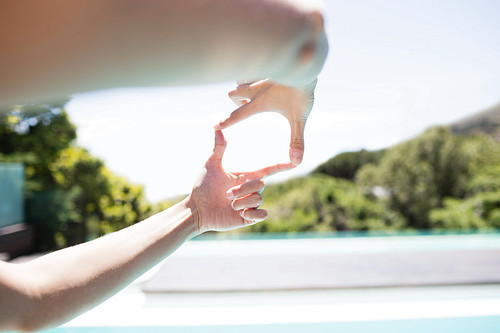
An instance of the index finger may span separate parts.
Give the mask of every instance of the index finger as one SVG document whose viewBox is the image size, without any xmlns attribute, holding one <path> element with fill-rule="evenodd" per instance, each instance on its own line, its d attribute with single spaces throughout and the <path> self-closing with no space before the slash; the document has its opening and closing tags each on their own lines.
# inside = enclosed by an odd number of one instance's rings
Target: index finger
<svg viewBox="0 0 500 333">
<path fill-rule="evenodd" d="M 243 173 L 239 173 L 238 175 L 243 175 L 247 178 L 251 179 L 252 178 L 262 178 L 270 176 L 279 172 L 287 171 L 292 169 L 296 167 L 297 166 L 290 162 L 288 163 L 281 163 L 266 167 L 263 168 L 255 171 Z"/>
<path fill-rule="evenodd" d="M 224 129 L 244 119 L 249 117 L 254 114 L 259 113 L 264 111 L 258 109 L 256 104 L 252 102 L 247 103 L 241 106 L 230 114 L 230 116 L 216 125 L 215 128 L 220 129 Z"/>
</svg>

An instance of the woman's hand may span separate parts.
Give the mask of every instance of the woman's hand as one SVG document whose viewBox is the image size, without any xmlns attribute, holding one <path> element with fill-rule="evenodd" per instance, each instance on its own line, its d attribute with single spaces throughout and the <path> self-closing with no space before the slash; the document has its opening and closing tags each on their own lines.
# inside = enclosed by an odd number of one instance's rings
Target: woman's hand
<svg viewBox="0 0 500 333">
<path fill-rule="evenodd" d="M 196 183 L 189 198 L 189 203 L 197 217 L 199 233 L 207 231 L 221 231 L 230 230 L 254 224 L 263 220 L 267 217 L 267 211 L 258 208 L 262 202 L 261 192 L 264 188 L 264 182 L 262 178 L 278 172 L 288 170 L 295 166 L 291 164 L 277 164 L 257 171 L 241 173 L 233 173 L 225 171 L 221 163 L 226 146 L 226 142 L 221 131 L 215 130 L 215 143 L 213 152 L 202 170 L 200 177 Z"/>
<path fill-rule="evenodd" d="M 271 111 L 275 111 L 281 114 L 288 119 L 291 129 L 291 137 L 289 154 L 291 163 L 297 165 L 302 162 L 304 151 L 304 130 L 307 119 L 312 109 L 314 98 L 314 91 L 316 84 L 316 80 L 304 88 L 296 88 L 274 83 L 267 79 L 251 83 L 242 83 L 229 93 L 229 97 L 240 107 L 229 115 L 229 117 L 216 125 L 216 129 L 224 129 L 252 115 L 262 112 Z"/>
</svg>

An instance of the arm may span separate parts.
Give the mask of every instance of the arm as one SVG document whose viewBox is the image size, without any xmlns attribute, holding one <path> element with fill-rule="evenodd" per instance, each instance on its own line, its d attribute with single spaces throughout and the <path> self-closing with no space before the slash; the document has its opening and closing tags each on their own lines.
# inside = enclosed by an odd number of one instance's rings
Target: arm
<svg viewBox="0 0 500 333">
<path fill-rule="evenodd" d="M 111 296 L 170 254 L 188 239 L 207 230 L 223 231 L 250 225 L 263 220 L 267 217 L 267 211 L 258 208 L 262 201 L 261 192 L 264 185 L 261 178 L 277 172 L 289 169 L 292 165 L 277 165 L 253 172 L 243 173 L 229 173 L 222 168 L 221 162 L 226 144 L 222 132 L 217 131 L 214 151 L 202 170 L 201 175 L 195 185 L 191 194 L 183 201 L 165 211 L 132 226 L 90 242 L 54 252 L 27 263 L 19 264 L 0 262 L 0 330 L 36 330 L 60 324 L 93 307 Z"/>
<path fill-rule="evenodd" d="M 197 234 L 195 213 L 189 205 L 189 198 L 173 207 L 146 220 L 130 227 L 87 243 L 54 252 L 27 263 L 19 264 L 0 263 L 0 330 L 36 330 L 60 324 L 81 313 L 85 312 L 114 294 L 171 253 L 185 241 Z"/>
<path fill-rule="evenodd" d="M 235 89 L 229 92 L 229 96 L 239 108 L 228 117 L 217 124 L 215 128 L 224 129 L 256 113 L 271 111 L 279 112 L 289 121 L 291 136 L 289 154 L 291 163 L 298 165 L 302 162 L 305 148 L 304 139 L 304 132 L 307 119 L 312 109 L 314 101 L 314 92 L 317 81 L 317 76 L 321 70 L 328 52 L 328 43 L 323 25 L 323 19 L 318 11 L 311 14 L 314 24 L 314 38 L 300 50 L 298 65 L 291 69 L 285 79 L 274 78 L 255 81 L 240 81 Z"/>
<path fill-rule="evenodd" d="M 309 83 L 315 78 L 323 64 L 326 53 L 322 16 L 316 9 L 302 8 L 284 0 L 214 0 L 210 1 L 188 0 L 151 0 L 137 1 L 129 0 L 75 1 L 51 0 L 39 2 L 7 0 L 0 4 L 0 104 L 9 104 L 63 96 L 78 92 L 107 88 L 128 86 L 196 84 L 225 80 L 270 77 L 279 82 L 299 86 Z"/>
</svg>

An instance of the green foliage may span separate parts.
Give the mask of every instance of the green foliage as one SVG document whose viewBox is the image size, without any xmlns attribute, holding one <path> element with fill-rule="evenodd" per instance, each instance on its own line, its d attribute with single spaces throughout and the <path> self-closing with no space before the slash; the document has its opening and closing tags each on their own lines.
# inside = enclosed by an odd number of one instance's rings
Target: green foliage
<svg viewBox="0 0 500 333">
<path fill-rule="evenodd" d="M 315 175 L 307 177 L 293 179 L 281 184 L 271 185 L 266 188 L 264 208 L 268 210 L 270 216 L 266 222 L 252 226 L 250 231 L 267 232 L 292 232 L 315 231 L 366 230 L 376 230 L 399 229 L 404 225 L 404 219 L 397 213 L 388 209 L 373 196 L 364 194 L 355 184 L 349 181 L 320 175 Z"/>
<path fill-rule="evenodd" d="M 75 232 L 79 229 L 78 226 L 83 222 L 76 209 L 75 202 L 80 194 L 79 189 L 75 188 L 69 191 L 65 191 L 61 189 L 29 192 L 26 199 L 26 220 L 34 227 L 36 248 L 41 251 L 49 250 L 66 246 L 75 242 L 74 240 L 78 238 Z"/>
<path fill-rule="evenodd" d="M 385 150 L 372 152 L 364 150 L 339 154 L 316 168 L 312 175 L 268 186 L 264 193 L 264 208 L 269 211 L 269 220 L 236 232 L 284 232 L 362 230 L 394 230 L 406 228 L 422 229 L 429 228 L 468 229 L 500 228 L 500 144 L 485 135 L 454 136 L 447 127 L 431 128 L 416 138 Z M 63 102 L 40 105 L 15 106 L 0 113 L 0 161 L 25 163 L 26 169 L 26 218 L 35 226 L 37 249 L 43 251 L 79 243 L 125 227 L 172 206 L 176 200 L 151 205 L 145 200 L 143 186 L 130 184 L 125 178 L 116 175 L 106 168 L 103 161 L 93 156 L 86 150 L 73 144 L 76 134 L 75 126 L 68 119 Z"/>
<path fill-rule="evenodd" d="M 311 176 L 295 179 L 279 184 L 269 186 L 264 193 L 264 206 L 270 213 L 267 221 L 251 227 L 250 231 L 270 232 L 328 231 L 347 230 L 418 229 L 440 228 L 455 229 L 479 229 L 500 227 L 500 143 L 485 135 L 461 136 L 453 135 L 447 127 L 437 127 L 428 130 L 416 138 L 370 156 L 366 151 L 341 154 L 318 167 Z M 356 183 L 349 181 L 355 179 Z"/>
<path fill-rule="evenodd" d="M 363 149 L 355 152 L 347 152 L 339 154 L 320 165 L 312 172 L 315 174 L 323 174 L 338 178 L 341 178 L 349 180 L 354 180 L 356 174 L 359 168 L 369 163 L 377 163 L 382 157 L 385 151 L 384 150 L 378 151 L 368 151 Z"/>
<path fill-rule="evenodd" d="M 447 127 L 436 127 L 428 130 L 418 137 L 389 149 L 378 165 L 369 164 L 360 169 L 357 175 L 358 184 L 369 189 L 379 186 L 385 189 L 388 206 L 397 211 L 407 218 L 409 228 L 483 228 L 491 225 L 493 220 L 479 217 L 472 208 L 480 197 L 470 201 L 465 199 L 479 193 L 500 190 L 500 145 L 492 139 L 483 135 L 463 137 L 453 135 Z"/>
<path fill-rule="evenodd" d="M 464 200 L 449 198 L 445 199 L 443 208 L 438 208 L 431 211 L 429 216 L 433 228 L 454 229 L 459 230 L 496 228 L 500 228 L 500 191 L 493 192 L 479 193 L 471 197 Z"/>
<path fill-rule="evenodd" d="M 467 187 L 467 197 L 477 193 L 486 192 L 490 192 L 500 190 L 500 143 L 493 140 L 485 136 L 474 136 L 465 141 L 464 142 L 464 149 L 471 162 L 470 165 L 470 172 L 471 178 L 468 182 Z"/>
<path fill-rule="evenodd" d="M 444 207 L 433 209 L 430 213 L 429 218 L 434 228 L 471 229 L 500 228 L 500 144 L 487 136 L 477 135 L 467 139 L 463 145 L 464 152 L 468 157 L 470 161 L 469 167 L 470 171 L 470 177 L 467 183 L 465 198 L 447 198 L 444 202 Z"/>
<path fill-rule="evenodd" d="M 65 101 L 61 101 L 56 103 L 39 105 L 31 105 L 15 106 L 7 110 L 0 112 L 0 145 L 0 153 L 5 156 L 9 156 L 17 161 L 25 164 L 26 170 L 26 179 L 29 185 L 35 190 L 54 188 L 55 183 L 51 173 L 47 166 L 53 161 L 59 151 L 69 146 L 76 137 L 76 128 L 70 121 L 63 108 Z"/>
<path fill-rule="evenodd" d="M 143 186 L 130 184 L 126 179 L 115 175 L 105 168 L 103 173 L 107 180 L 108 184 L 109 192 L 105 193 L 107 195 L 101 195 L 99 202 L 99 210 L 102 211 L 102 219 L 100 227 L 100 233 L 103 234 L 124 228 L 146 218 L 152 214 L 152 206 L 145 200 Z"/>
<path fill-rule="evenodd" d="M 145 200 L 142 186 L 130 184 L 126 179 L 115 175 L 105 167 L 103 161 L 93 156 L 81 147 L 68 147 L 59 153 L 56 161 L 49 166 L 58 185 L 65 190 L 78 189 L 80 194 L 74 203 L 75 209 L 79 217 L 84 222 L 78 224 L 77 238 L 71 241 L 68 245 L 95 238 L 104 234 L 115 231 L 130 225 L 148 216 L 151 207 Z"/>
<path fill-rule="evenodd" d="M 469 168 L 471 157 L 464 153 L 462 143 L 464 139 L 454 136 L 447 128 L 439 127 L 428 130 L 418 137 L 389 149 L 381 160 L 378 166 L 369 165 L 359 171 L 357 183 L 368 188 L 378 186 L 384 188 L 388 194 L 388 203 L 391 208 L 397 211 L 407 218 L 409 227 L 421 229 L 430 227 L 428 220 L 429 211 L 433 208 L 441 206 L 443 198 L 451 196 L 460 197 L 465 195 L 467 182 L 469 178 Z"/>
<path fill-rule="evenodd" d="M 31 223 L 35 230 L 35 246 L 38 251 L 45 251 L 79 243 L 128 226 L 150 215 L 152 208 L 145 200 L 142 186 L 133 185 L 123 178 L 115 175 L 105 167 L 103 161 L 91 155 L 85 149 L 71 145 L 76 137 L 76 131 L 63 108 L 65 101 L 51 104 L 15 106 L 0 113 L 0 161 L 20 162 L 26 165 L 26 185 L 25 189 L 27 222 Z"/>
</svg>

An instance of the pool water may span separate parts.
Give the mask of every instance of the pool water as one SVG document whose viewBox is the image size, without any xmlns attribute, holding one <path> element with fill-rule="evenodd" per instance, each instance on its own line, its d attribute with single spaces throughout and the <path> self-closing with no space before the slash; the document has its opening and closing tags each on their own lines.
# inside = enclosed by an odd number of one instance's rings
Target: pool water
<svg viewBox="0 0 500 333">
<path fill-rule="evenodd" d="M 434 235 L 382 237 L 301 238 L 289 239 L 211 240 L 188 242 L 167 261 L 170 268 L 174 261 L 188 266 L 178 266 L 179 279 L 186 280 L 184 274 L 193 275 L 193 263 L 210 261 L 215 270 L 213 278 L 232 275 L 227 266 L 217 266 L 217 262 L 224 263 L 235 259 L 242 261 L 233 269 L 253 279 L 263 279 L 268 275 L 280 275 L 271 269 L 260 273 L 251 265 L 271 256 L 284 259 L 304 257 L 316 259 L 328 256 L 344 258 L 365 255 L 388 259 L 398 256 L 432 259 L 434 255 L 447 254 L 454 262 L 444 274 L 457 277 L 466 265 L 468 256 L 475 255 L 479 261 L 484 260 L 483 254 L 489 256 L 489 267 L 474 266 L 482 269 L 476 282 L 467 285 L 451 283 L 428 285 L 420 284 L 422 269 L 418 272 L 408 265 L 416 279 L 414 284 L 395 286 L 300 289 L 246 291 L 241 289 L 220 292 L 215 289 L 202 292 L 186 292 L 172 288 L 159 292 L 148 292 L 146 286 L 161 276 L 162 264 L 127 288 L 99 306 L 60 327 L 45 332 L 61 333 L 158 332 L 190 333 L 217 332 L 257 333 L 278 332 L 392 333 L 438 333 L 500 332 L 500 281 L 497 268 L 500 263 L 500 233 L 466 235 Z M 382 261 L 374 267 L 381 270 L 390 266 Z M 198 273 L 206 280 L 210 277 L 208 269 Z M 175 275 L 165 275 L 165 282 L 175 279 Z"/>
<path fill-rule="evenodd" d="M 449 318 L 415 319 L 411 320 L 374 321 L 358 322 L 314 323 L 281 324 L 263 325 L 241 325 L 207 326 L 202 327 L 194 326 L 132 327 L 87 327 L 81 328 L 75 327 L 59 328 L 47 331 L 52 333 L 158 333 L 163 332 L 176 333 L 227 333 L 231 332 L 244 333 L 256 332 L 263 333 L 271 332 L 276 333 L 282 332 L 291 333 L 305 332 L 312 333 L 334 332 L 337 333 L 359 333 L 363 332 L 378 333 L 442 333 L 446 332 L 461 333 L 496 333 L 500 332 L 500 316 L 487 316 L 485 317 Z"/>
</svg>

